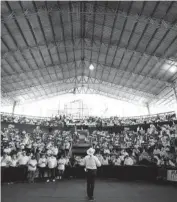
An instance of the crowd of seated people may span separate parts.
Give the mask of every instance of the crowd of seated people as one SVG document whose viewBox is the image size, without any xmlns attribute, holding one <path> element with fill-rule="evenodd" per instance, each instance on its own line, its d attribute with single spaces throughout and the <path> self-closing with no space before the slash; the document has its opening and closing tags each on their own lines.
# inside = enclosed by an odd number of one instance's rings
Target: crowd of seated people
<svg viewBox="0 0 177 202">
<path fill-rule="evenodd" d="M 117 166 L 124 165 L 151 165 L 173 167 L 177 167 L 177 132 L 175 124 L 171 125 L 165 124 L 167 125 L 157 126 L 151 124 L 149 129 L 145 130 L 142 128 L 138 127 L 137 131 L 125 130 L 119 133 L 110 133 L 107 131 L 95 131 L 86 138 L 91 139 L 93 147 L 96 151 L 96 155 L 102 164 L 103 165 L 113 165 Z M 83 157 L 79 156 L 75 156 L 75 165 L 83 166 Z M 90 142 L 87 139 L 86 142 Z"/>
<path fill-rule="evenodd" d="M 146 165 L 155 164 L 158 166 L 170 166 L 174 167 L 177 166 L 177 134 L 176 125 L 174 124 L 170 126 L 169 124 L 155 127 L 152 123 L 146 132 L 143 128 L 138 127 L 136 131 L 125 130 L 120 133 L 109 133 L 105 131 L 95 131 L 90 135 L 92 140 L 93 146 L 97 153 L 99 158 L 103 165 L 110 165 L 108 164 L 117 165 L 142 165 L 140 164 Z"/>
<path fill-rule="evenodd" d="M 55 127 L 59 126 L 62 127 L 75 125 L 96 126 L 124 126 L 131 125 L 144 124 L 158 122 L 172 121 L 177 120 L 176 116 L 174 112 L 170 112 L 172 113 L 167 113 L 151 116 L 145 116 L 128 118 L 112 117 L 108 118 L 92 117 L 86 117 L 82 119 L 74 119 L 72 116 L 58 115 L 54 117 L 49 118 L 35 117 L 31 117 L 19 115 L 13 115 L 5 113 L 1 113 L 1 122 L 7 122 L 14 123 L 27 124 L 44 126 Z"/>
<path fill-rule="evenodd" d="M 44 171 L 48 171 L 50 177 L 47 180 L 55 181 L 56 177 L 61 178 L 65 169 L 65 166 L 75 167 L 83 165 L 83 158 L 79 156 L 75 156 L 70 160 L 69 151 L 73 142 L 77 141 L 77 132 L 55 130 L 52 132 L 45 133 L 38 125 L 31 133 L 24 131 L 19 131 L 13 124 L 9 124 L 8 127 L 1 130 L 1 171 L 3 172 L 6 167 L 13 169 L 17 167 L 22 168 L 26 168 L 27 170 L 29 182 L 33 182 L 37 171 L 42 179 L 44 176 Z M 150 127 L 146 130 L 139 126 L 136 131 L 124 128 L 121 132 L 113 133 L 106 131 L 94 131 L 86 137 L 91 140 L 93 148 L 95 148 L 97 156 L 102 164 L 105 165 L 119 166 L 124 165 L 128 166 L 135 165 L 151 165 L 177 167 L 177 141 L 176 137 L 177 133 L 175 122 L 171 125 L 167 124 L 154 126 L 156 125 L 151 124 Z"/>
</svg>

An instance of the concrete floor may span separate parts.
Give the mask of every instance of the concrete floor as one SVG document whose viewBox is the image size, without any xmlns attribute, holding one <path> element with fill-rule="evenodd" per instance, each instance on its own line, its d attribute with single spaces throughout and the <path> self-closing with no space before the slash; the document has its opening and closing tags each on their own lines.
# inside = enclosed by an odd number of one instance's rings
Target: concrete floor
<svg viewBox="0 0 177 202">
<path fill-rule="evenodd" d="M 71 202 L 88 201 L 86 197 L 86 185 L 85 180 L 77 180 L 73 179 L 71 180 L 66 180 L 57 182 L 26 184 L 28 183 L 21 184 L 3 185 L 1 188 L 1 196 L 2 202 Z M 161 185 L 149 183 L 141 182 L 122 182 L 114 180 L 97 180 L 95 190 L 95 198 L 97 202 L 175 202 L 177 198 L 177 187 L 170 185 Z"/>
</svg>

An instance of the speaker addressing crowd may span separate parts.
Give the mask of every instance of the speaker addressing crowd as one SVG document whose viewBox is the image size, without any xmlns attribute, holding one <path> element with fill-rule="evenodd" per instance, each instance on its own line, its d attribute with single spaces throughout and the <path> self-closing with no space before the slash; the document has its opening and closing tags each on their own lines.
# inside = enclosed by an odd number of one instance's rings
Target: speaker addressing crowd
<svg viewBox="0 0 177 202">
<path fill-rule="evenodd" d="M 90 200 L 94 200 L 93 194 L 94 195 L 95 179 L 97 170 L 98 169 L 96 168 L 101 166 L 101 164 L 97 157 L 95 155 L 94 157 L 95 150 L 92 148 L 91 148 L 87 150 L 87 155 L 83 160 L 83 165 L 85 166 L 85 170 L 87 174 L 86 173 L 87 179 L 87 195 L 89 199 Z"/>
</svg>

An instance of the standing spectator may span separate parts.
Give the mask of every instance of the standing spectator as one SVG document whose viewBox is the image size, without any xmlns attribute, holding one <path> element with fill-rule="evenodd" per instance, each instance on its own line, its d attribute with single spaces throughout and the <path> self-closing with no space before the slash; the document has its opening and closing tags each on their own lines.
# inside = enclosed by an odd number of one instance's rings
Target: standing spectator
<svg viewBox="0 0 177 202">
<path fill-rule="evenodd" d="M 28 162 L 30 158 L 31 157 L 27 156 L 25 151 L 23 151 L 22 154 L 22 156 L 20 156 L 18 162 L 20 167 L 26 167 Z"/>
<path fill-rule="evenodd" d="M 52 155 L 48 157 L 47 162 L 49 170 L 47 171 L 49 171 L 48 174 L 50 179 L 54 182 L 55 182 L 55 171 L 57 164 L 57 162 L 56 157 L 55 157 Z M 47 182 L 51 181 L 49 179 L 48 178 Z"/>
<path fill-rule="evenodd" d="M 65 170 L 66 160 L 62 154 L 61 157 L 58 161 L 58 173 L 59 179 L 62 179 L 63 175 Z"/>
<path fill-rule="evenodd" d="M 6 153 L 5 152 L 1 158 L 1 167 L 8 167 L 9 166 L 11 161 L 11 157 Z"/>
<path fill-rule="evenodd" d="M 18 177 L 17 179 L 18 175 L 18 170 L 17 166 L 18 164 L 18 160 L 16 154 L 13 154 L 10 162 L 7 175 L 8 179 L 8 182 L 11 183 L 12 183 L 18 180 Z"/>
<path fill-rule="evenodd" d="M 45 169 L 46 171 L 47 160 L 44 154 L 42 154 L 42 155 L 38 162 L 39 170 L 39 177 L 42 179 L 44 179 Z"/>
<path fill-rule="evenodd" d="M 70 144 L 68 140 L 65 140 L 65 156 L 68 155 L 69 150 L 70 148 Z"/>
<path fill-rule="evenodd" d="M 2 157 L 1 158 L 1 182 L 4 182 L 6 180 L 5 177 L 6 176 L 5 173 L 6 167 L 8 167 L 11 161 L 11 157 L 6 154 L 8 153 L 4 153 Z"/>
<path fill-rule="evenodd" d="M 33 154 L 31 158 L 28 162 L 28 182 L 30 183 L 34 183 L 35 174 L 37 167 L 37 161 L 34 155 Z"/>
<path fill-rule="evenodd" d="M 21 156 L 19 157 L 18 162 L 18 163 L 21 170 L 21 174 L 22 172 L 21 178 L 19 175 L 19 179 L 20 177 L 22 181 L 25 182 L 27 175 L 27 164 L 30 159 L 30 157 L 26 155 L 26 153 L 27 152 L 23 151 Z"/>
</svg>

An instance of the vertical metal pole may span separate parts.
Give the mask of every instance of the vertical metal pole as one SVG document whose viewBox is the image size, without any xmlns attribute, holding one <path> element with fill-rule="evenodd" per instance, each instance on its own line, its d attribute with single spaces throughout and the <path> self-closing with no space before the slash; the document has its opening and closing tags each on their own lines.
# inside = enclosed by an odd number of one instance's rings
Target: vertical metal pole
<svg viewBox="0 0 177 202">
<path fill-rule="evenodd" d="M 14 101 L 13 104 L 12 115 L 14 115 L 15 109 L 17 102 L 18 101 Z"/>
<path fill-rule="evenodd" d="M 148 103 L 146 105 L 148 111 L 148 115 L 152 114 L 150 112 L 150 107 Z"/>
<path fill-rule="evenodd" d="M 60 102 L 59 100 L 58 109 L 58 114 L 60 114 Z"/>
<path fill-rule="evenodd" d="M 174 95 L 176 101 L 175 108 L 176 116 L 177 114 L 177 88 L 176 84 L 177 86 L 176 82 L 173 87 L 172 86 Z"/>
</svg>

